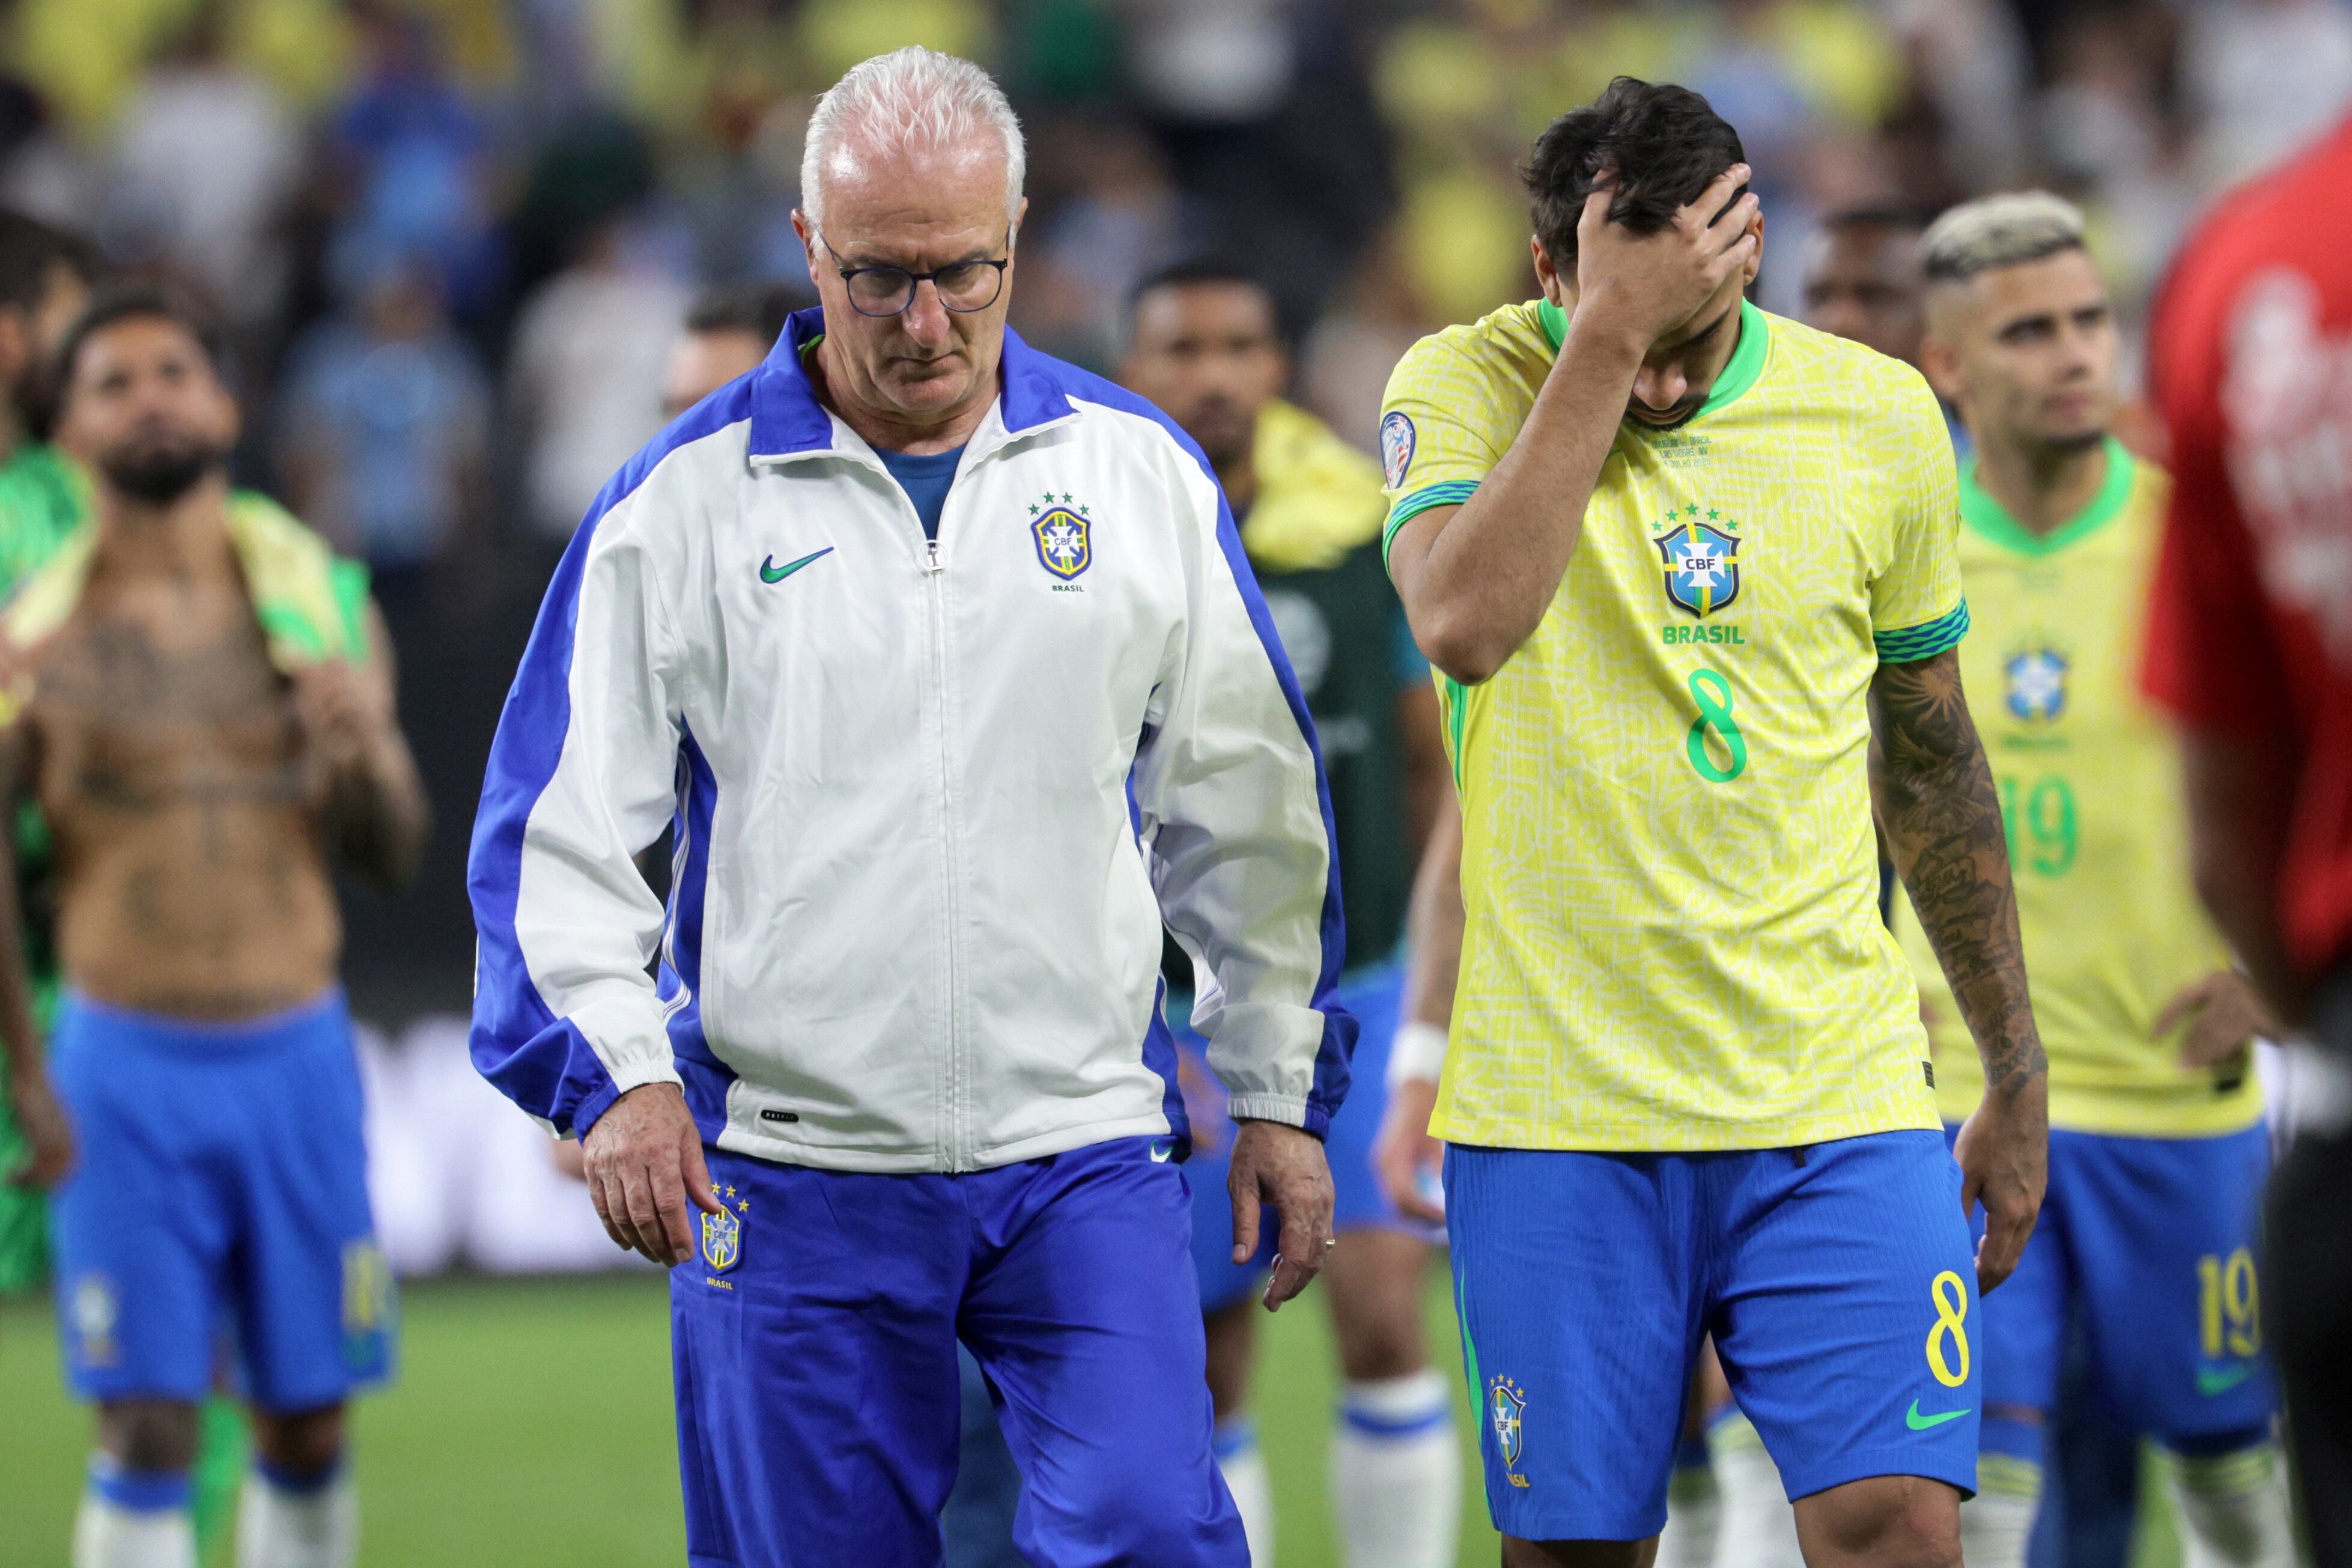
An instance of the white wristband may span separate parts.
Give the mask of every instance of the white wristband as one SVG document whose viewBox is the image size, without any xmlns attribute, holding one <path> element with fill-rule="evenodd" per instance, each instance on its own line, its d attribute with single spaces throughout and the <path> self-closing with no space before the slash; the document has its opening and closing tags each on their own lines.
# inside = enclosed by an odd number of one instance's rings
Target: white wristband
<svg viewBox="0 0 2352 1568">
<path fill-rule="evenodd" d="M 1391 1041 L 1385 1081 L 1391 1089 L 1407 1081 L 1418 1080 L 1433 1082 L 1440 1079 L 1448 1046 L 1448 1030 L 1444 1026 L 1418 1020 L 1401 1025 Z"/>
</svg>

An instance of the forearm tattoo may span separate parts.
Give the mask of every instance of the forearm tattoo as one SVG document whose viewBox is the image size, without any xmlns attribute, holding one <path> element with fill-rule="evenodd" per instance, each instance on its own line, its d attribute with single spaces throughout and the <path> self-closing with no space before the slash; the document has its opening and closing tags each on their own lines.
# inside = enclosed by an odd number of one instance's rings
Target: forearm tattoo
<svg viewBox="0 0 2352 1568">
<path fill-rule="evenodd" d="M 1927 659 L 1882 665 L 1873 681 L 1872 771 L 1881 820 L 1894 861 L 1983 1057 L 1989 1092 L 2011 1096 L 2047 1071 L 2032 1011 L 2001 812 L 1990 768 L 1965 701 L 1956 651 Z"/>
</svg>

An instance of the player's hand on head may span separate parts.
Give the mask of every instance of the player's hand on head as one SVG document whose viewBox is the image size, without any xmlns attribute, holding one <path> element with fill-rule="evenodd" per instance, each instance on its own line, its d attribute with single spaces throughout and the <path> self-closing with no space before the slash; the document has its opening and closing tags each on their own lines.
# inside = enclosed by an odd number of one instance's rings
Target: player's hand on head
<svg viewBox="0 0 2352 1568">
<path fill-rule="evenodd" d="M 70 1172 L 76 1152 L 69 1121 L 45 1075 L 29 1075 L 11 1086 L 11 1104 L 27 1147 L 14 1169 L 1 1173 L 11 1185 L 52 1188 Z"/>
<path fill-rule="evenodd" d="M 1262 1206 L 1275 1207 L 1280 1224 L 1275 1268 L 1264 1299 L 1269 1312 L 1301 1292 L 1321 1268 L 1333 1238 L 1334 1190 L 1322 1142 L 1300 1129 L 1254 1119 L 1239 1124 L 1229 1164 L 1228 1186 L 1234 1214 L 1234 1263 L 1244 1263 L 1258 1251 Z"/>
<path fill-rule="evenodd" d="M 1750 175 L 1748 164 L 1734 164 L 1654 235 L 1638 236 L 1608 217 L 1616 192 L 1613 178 L 1595 188 L 1588 197 L 1578 226 L 1577 316 L 1602 320 L 1646 348 L 1691 317 L 1754 257 L 1760 241 L 1753 230 L 1759 203 L 1752 191 L 1733 198 Z"/>
<path fill-rule="evenodd" d="M 2007 1093 L 1990 1090 L 1958 1132 L 1953 1152 L 1963 1175 L 1961 1204 L 1966 1215 L 1980 1202 L 1985 1211 L 1985 1230 L 1977 1253 L 1979 1295 L 1991 1291 L 2011 1274 L 2033 1229 L 2046 1184 L 2047 1128 L 2046 1079 L 2038 1073 Z"/>
<path fill-rule="evenodd" d="M 716 1214 L 721 1206 L 712 1190 L 698 1131 L 677 1085 L 660 1081 L 638 1086 L 621 1095 L 583 1137 L 583 1172 L 596 1212 L 614 1243 L 667 1268 L 688 1260 L 696 1252 L 694 1208 Z"/>
<path fill-rule="evenodd" d="M 2277 1027 L 2247 976 L 2233 969 L 2222 969 L 2189 984 L 2169 1000 L 2154 1021 L 2152 1034 L 2160 1040 L 2188 1021 L 2181 1043 L 2181 1062 L 2189 1071 L 2205 1071 L 2245 1052 L 2255 1036 L 2275 1034 Z"/>
<path fill-rule="evenodd" d="M 1444 1223 L 1444 1208 L 1426 1195 L 1434 1188 L 1442 1169 L 1444 1144 L 1427 1131 L 1434 1108 L 1438 1085 L 1434 1079 L 1408 1079 L 1393 1084 L 1373 1150 L 1371 1163 L 1388 1198 L 1403 1215 L 1433 1224 Z"/>
</svg>

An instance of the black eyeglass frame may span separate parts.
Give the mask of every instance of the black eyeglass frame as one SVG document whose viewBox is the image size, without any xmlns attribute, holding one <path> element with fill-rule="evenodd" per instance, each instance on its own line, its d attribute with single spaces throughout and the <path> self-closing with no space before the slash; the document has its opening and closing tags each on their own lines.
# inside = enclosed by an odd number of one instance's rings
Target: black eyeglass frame
<svg viewBox="0 0 2352 1568">
<path fill-rule="evenodd" d="M 853 310 L 870 319 L 891 319 L 912 308 L 921 282 L 931 281 L 943 309 L 954 313 L 976 313 L 989 309 L 1001 298 L 1004 272 L 1013 259 L 1010 248 L 1012 230 L 1008 225 L 1005 239 L 1006 255 L 996 259 L 979 258 L 953 263 L 924 273 L 887 265 L 853 268 L 842 266 L 838 253 L 820 228 L 818 236 L 835 262 L 836 272 L 844 281 Z M 969 267 L 987 268 L 994 271 L 998 284 L 984 301 L 975 305 L 959 306 L 950 303 L 939 282 L 940 276 Z M 890 273 L 907 279 L 905 301 L 894 310 L 870 311 L 858 303 L 853 282 L 859 276 Z"/>
</svg>

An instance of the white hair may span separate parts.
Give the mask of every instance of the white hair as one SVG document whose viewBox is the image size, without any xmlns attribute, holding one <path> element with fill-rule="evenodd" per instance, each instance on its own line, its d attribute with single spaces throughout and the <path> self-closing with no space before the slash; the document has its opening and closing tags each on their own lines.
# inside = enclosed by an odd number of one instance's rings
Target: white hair
<svg viewBox="0 0 2352 1568">
<path fill-rule="evenodd" d="M 808 125 L 801 170 L 801 205 L 813 223 L 823 223 L 823 176 L 828 166 L 852 155 L 845 145 L 853 138 L 889 150 L 927 150 L 959 146 L 986 132 L 1001 140 L 1004 156 L 1008 220 L 1018 207 L 1024 188 L 1025 153 L 1021 127 L 1003 92 L 988 72 L 972 62 L 919 46 L 910 46 L 859 62 L 817 100 Z"/>
<path fill-rule="evenodd" d="M 1921 253 L 1926 275 L 1930 284 L 1961 282 L 1987 270 L 2012 267 L 2084 247 L 2085 219 L 2076 205 L 2047 191 L 1992 195 L 1956 205 L 1938 217 L 1921 238 Z"/>
</svg>

